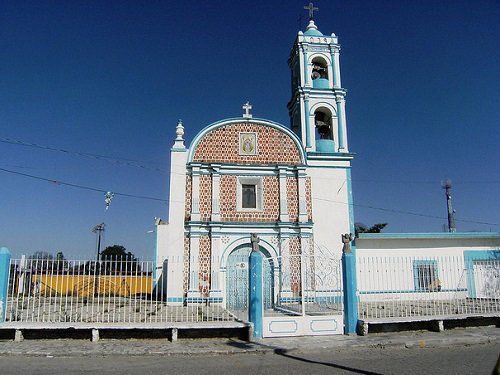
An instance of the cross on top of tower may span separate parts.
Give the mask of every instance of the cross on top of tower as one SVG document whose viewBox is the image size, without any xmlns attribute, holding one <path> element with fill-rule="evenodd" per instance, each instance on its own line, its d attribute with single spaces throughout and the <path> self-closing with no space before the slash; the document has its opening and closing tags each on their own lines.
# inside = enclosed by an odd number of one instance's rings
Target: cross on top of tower
<svg viewBox="0 0 500 375">
<path fill-rule="evenodd" d="M 244 118 L 252 118 L 252 114 L 250 112 L 251 108 L 252 110 L 252 106 L 247 100 L 246 104 L 244 104 L 242 108 L 246 111 L 245 112 L 243 115 Z"/>
<path fill-rule="evenodd" d="M 314 7 L 313 3 L 311 1 L 308 6 L 304 6 L 304 9 L 309 11 L 309 19 L 312 20 L 314 19 L 314 11 L 318 11 L 319 9 L 318 7 Z"/>
</svg>

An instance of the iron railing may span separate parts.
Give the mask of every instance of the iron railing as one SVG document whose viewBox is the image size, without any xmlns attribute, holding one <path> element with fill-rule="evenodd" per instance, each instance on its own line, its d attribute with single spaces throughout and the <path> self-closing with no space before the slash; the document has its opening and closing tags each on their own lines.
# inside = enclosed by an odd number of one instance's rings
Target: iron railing
<svg viewBox="0 0 500 375">
<path fill-rule="evenodd" d="M 458 256 L 440 256 L 420 257 L 398 256 L 357 256 L 357 284 L 359 296 L 358 310 L 360 319 L 373 318 L 400 318 L 428 316 L 471 315 L 496 313 L 500 313 L 500 259 L 480 260 L 468 260 Z"/>
</svg>

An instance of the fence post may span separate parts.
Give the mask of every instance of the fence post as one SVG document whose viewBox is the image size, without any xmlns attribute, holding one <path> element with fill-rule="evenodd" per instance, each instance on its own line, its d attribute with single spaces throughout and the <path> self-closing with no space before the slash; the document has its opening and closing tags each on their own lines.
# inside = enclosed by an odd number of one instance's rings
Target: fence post
<svg viewBox="0 0 500 375">
<path fill-rule="evenodd" d="M 5 321 L 7 306 L 7 298 L 9 282 L 9 273 L 10 261 L 11 255 L 9 250 L 5 247 L 1 247 L 0 250 L 0 323 L 6 322 Z"/>
<path fill-rule="evenodd" d="M 343 290 L 344 314 L 344 333 L 348 335 L 356 333 L 358 317 L 357 285 L 356 260 L 355 251 L 354 253 L 355 245 L 351 251 L 350 246 L 346 247 L 345 245 L 342 257 L 342 268 Z"/>
<path fill-rule="evenodd" d="M 249 257 L 249 269 L 250 273 L 249 288 L 249 321 L 253 323 L 253 336 L 255 337 L 262 338 L 263 330 L 262 332 L 263 326 L 263 273 L 262 254 L 257 251 L 252 251 Z"/>
</svg>

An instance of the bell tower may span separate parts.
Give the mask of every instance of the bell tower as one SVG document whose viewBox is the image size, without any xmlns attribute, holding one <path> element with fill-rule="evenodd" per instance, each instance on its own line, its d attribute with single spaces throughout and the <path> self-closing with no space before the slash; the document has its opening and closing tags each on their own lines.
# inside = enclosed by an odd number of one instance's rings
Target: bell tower
<svg viewBox="0 0 500 375">
<path fill-rule="evenodd" d="M 292 96 L 288 106 L 292 129 L 300 138 L 307 152 L 327 154 L 340 153 L 348 153 L 345 113 L 345 100 L 346 90 L 341 86 L 339 59 L 340 46 L 336 34 L 323 35 L 318 29 L 314 21 L 314 11 L 319 9 L 310 4 L 305 9 L 309 11 L 309 23 L 305 32 L 299 31 L 288 61 L 291 70 L 292 88 Z"/>
</svg>

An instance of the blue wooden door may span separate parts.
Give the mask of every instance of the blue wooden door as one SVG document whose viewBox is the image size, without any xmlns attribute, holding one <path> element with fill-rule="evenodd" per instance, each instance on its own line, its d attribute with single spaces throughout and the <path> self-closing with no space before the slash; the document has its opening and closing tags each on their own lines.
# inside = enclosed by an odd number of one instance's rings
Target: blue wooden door
<svg viewBox="0 0 500 375">
<path fill-rule="evenodd" d="M 249 295 L 249 258 L 251 251 L 251 246 L 249 244 L 238 247 L 232 251 L 228 258 L 226 272 L 226 305 L 227 309 L 235 311 L 248 311 Z M 264 301 L 264 308 L 268 309 L 272 308 L 273 304 L 274 277 L 272 263 L 267 253 L 264 250 L 263 257 Z"/>
</svg>

